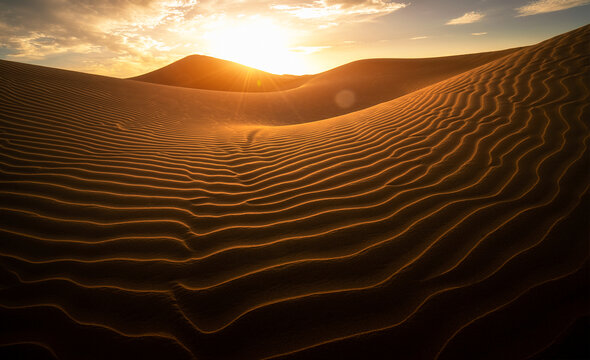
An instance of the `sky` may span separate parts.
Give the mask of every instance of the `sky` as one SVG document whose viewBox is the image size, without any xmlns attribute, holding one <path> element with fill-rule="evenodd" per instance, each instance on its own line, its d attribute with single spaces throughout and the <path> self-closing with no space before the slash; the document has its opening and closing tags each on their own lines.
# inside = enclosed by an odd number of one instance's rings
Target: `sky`
<svg viewBox="0 0 590 360">
<path fill-rule="evenodd" d="M 533 44 L 590 23 L 590 0 L 324 0 L 308 1 L 286 0 L 63 0 L 0 0 L 0 59 L 22 62 L 117 77 L 130 77 L 154 70 L 191 54 L 207 55 L 234 61 L 274 73 L 308 74 L 321 72 L 352 61 L 367 58 L 421 58 L 497 50 Z"/>
</svg>

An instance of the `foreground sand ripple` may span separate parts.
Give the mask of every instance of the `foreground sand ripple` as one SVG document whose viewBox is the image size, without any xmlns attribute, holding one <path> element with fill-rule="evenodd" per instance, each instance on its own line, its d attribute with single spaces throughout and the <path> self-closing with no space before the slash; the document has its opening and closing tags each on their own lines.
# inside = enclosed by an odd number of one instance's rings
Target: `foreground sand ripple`
<svg viewBox="0 0 590 360">
<path fill-rule="evenodd" d="M 0 61 L 0 237 L 0 352 L 19 352 L 58 358 L 172 358 L 237 359 L 260 358 L 374 358 L 383 353 L 394 359 L 525 358 L 545 350 L 579 318 L 588 314 L 588 213 L 590 88 L 590 26 L 522 49 L 446 80 L 364 110 L 314 122 L 280 126 L 257 125 L 258 119 L 227 117 L 227 94 L 118 80 Z"/>
</svg>

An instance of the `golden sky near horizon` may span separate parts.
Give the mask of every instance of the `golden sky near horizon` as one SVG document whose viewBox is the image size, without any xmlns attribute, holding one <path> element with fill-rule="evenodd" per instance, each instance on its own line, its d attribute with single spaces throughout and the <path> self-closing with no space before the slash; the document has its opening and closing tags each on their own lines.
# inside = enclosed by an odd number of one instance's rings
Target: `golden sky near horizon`
<svg viewBox="0 0 590 360">
<path fill-rule="evenodd" d="M 531 44 L 586 24 L 590 18 L 590 0 L 477 0 L 473 1 L 425 0 L 410 1 L 398 0 L 322 0 L 310 1 L 276 0 L 236 1 L 184 0 L 0 0 L 0 58 L 113 76 L 130 77 L 153 70 L 191 54 L 202 54 L 234 61 L 270 72 L 299 74 L 320 72 L 348 62 L 364 58 L 389 57 L 426 57 L 487 51 Z"/>
</svg>

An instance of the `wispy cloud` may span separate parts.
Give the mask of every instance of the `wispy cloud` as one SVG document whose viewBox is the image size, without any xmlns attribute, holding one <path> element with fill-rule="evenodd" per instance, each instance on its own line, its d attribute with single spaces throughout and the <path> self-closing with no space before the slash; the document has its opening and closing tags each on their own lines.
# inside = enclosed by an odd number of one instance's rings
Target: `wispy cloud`
<svg viewBox="0 0 590 360">
<path fill-rule="evenodd" d="M 410 40 L 420 40 L 428 38 L 428 36 L 418 36 L 410 38 Z"/>
<path fill-rule="evenodd" d="M 310 3 L 305 2 L 288 4 L 276 4 L 270 5 L 271 9 L 281 11 L 301 19 L 320 19 L 334 21 L 347 17 L 372 16 L 379 16 L 388 14 L 407 6 L 407 4 L 401 3 L 391 2 L 383 0 L 358 0 L 354 1 L 340 0 L 317 0 Z"/>
<path fill-rule="evenodd" d="M 196 1 L 171 1 L 163 2 L 155 0 L 98 0 L 90 2 L 71 0 L 0 0 L 0 47 L 4 48 L 7 58 L 21 61 L 34 60 L 42 60 L 50 56 L 58 55 L 78 57 L 85 57 L 78 70 L 120 75 L 143 70 L 147 67 L 159 66 L 169 61 L 171 56 L 177 58 L 178 54 L 172 49 L 178 46 L 158 35 L 162 27 L 183 20 L 188 12 L 196 6 Z"/>
<path fill-rule="evenodd" d="M 450 20 L 445 24 L 448 25 L 452 25 L 467 24 L 476 22 L 482 19 L 485 15 L 480 12 L 475 11 L 471 11 L 459 17 Z"/>
<path fill-rule="evenodd" d="M 488 35 L 487 34 L 487 32 L 473 32 L 475 33 L 471 33 L 471 35 L 476 36 Z"/>
<path fill-rule="evenodd" d="M 516 9 L 519 17 L 524 16 L 528 16 L 538 14 L 558 11 L 580 6 L 590 4 L 590 0 L 534 0 L 523 6 Z"/>
</svg>

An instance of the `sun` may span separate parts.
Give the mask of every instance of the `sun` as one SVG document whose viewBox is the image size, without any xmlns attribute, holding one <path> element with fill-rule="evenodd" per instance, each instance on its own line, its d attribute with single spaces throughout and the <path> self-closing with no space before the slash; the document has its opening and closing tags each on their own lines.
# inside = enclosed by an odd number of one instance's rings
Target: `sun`
<svg viewBox="0 0 590 360">
<path fill-rule="evenodd" d="M 211 25 L 209 30 L 203 36 L 207 44 L 208 55 L 228 60 L 276 74 L 301 74 L 305 72 L 305 63 L 301 53 L 290 49 L 293 38 L 293 34 L 286 29 L 278 25 L 272 19 L 257 17 L 244 18 L 231 21 L 223 19 Z"/>
</svg>

